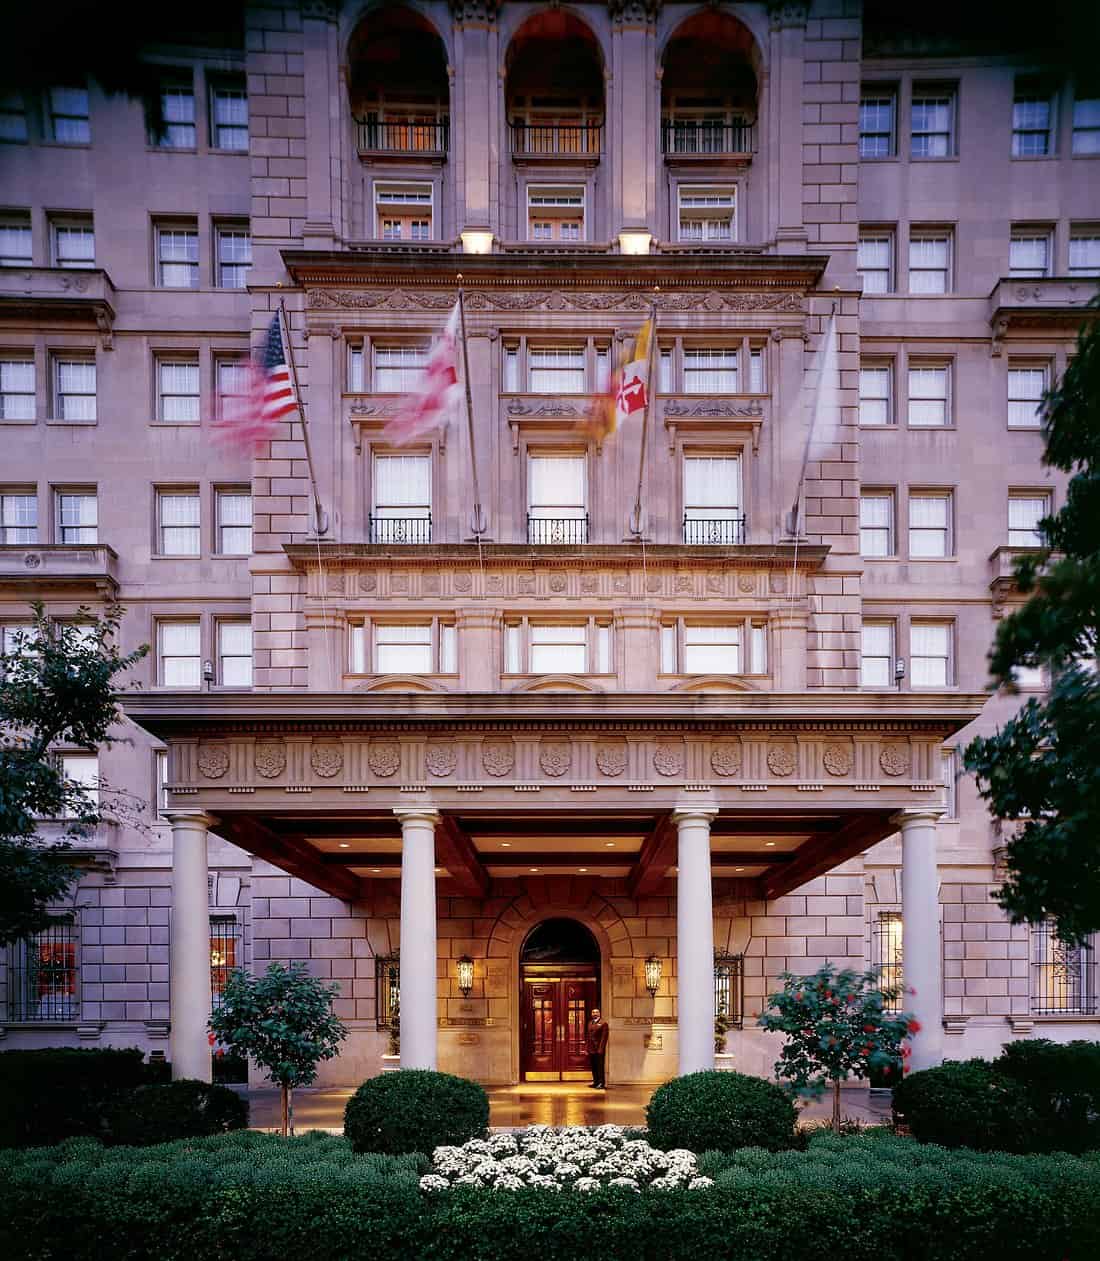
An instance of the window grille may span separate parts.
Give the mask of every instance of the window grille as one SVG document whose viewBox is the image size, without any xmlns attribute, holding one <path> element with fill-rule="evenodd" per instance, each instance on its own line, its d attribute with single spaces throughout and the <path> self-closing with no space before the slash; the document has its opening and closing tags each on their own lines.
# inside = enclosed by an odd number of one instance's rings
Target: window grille
<svg viewBox="0 0 1100 1261">
<path fill-rule="evenodd" d="M 379 1028 L 392 1029 L 399 1016 L 400 994 L 400 976 L 399 955 L 395 954 L 376 957 L 376 1021 Z"/>
<path fill-rule="evenodd" d="M 232 916 L 211 917 L 209 942 L 210 954 L 212 1009 L 216 1010 L 220 1006 L 225 986 L 232 971 L 243 965 L 240 926 L 236 918 Z"/>
<path fill-rule="evenodd" d="M 878 975 L 880 985 L 883 991 L 897 990 L 897 997 L 884 1001 L 884 1010 L 893 1013 L 901 1012 L 903 1005 L 903 930 L 901 913 L 894 911 L 880 911 L 872 925 L 872 968 Z"/>
<path fill-rule="evenodd" d="M 1095 953 L 1093 945 L 1070 946 L 1059 938 L 1053 921 L 1045 921 L 1031 926 L 1031 1013 L 1038 1015 L 1091 1015 L 1096 1013 L 1095 979 Z"/>
<path fill-rule="evenodd" d="M 724 1018 L 729 1028 L 741 1029 L 743 1025 L 744 1003 L 744 955 L 716 952 L 714 962 L 714 1006 L 716 1018 Z"/>
<path fill-rule="evenodd" d="M 76 929 L 72 918 L 56 918 L 41 932 L 15 943 L 11 950 L 11 964 L 9 972 L 9 1019 L 18 1022 L 72 1022 L 78 1018 L 78 966 Z"/>
</svg>

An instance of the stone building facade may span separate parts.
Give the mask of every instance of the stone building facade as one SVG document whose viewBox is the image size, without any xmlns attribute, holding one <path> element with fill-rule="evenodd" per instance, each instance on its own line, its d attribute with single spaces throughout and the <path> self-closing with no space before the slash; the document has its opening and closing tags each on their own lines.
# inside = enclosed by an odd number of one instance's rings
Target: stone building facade
<svg viewBox="0 0 1100 1261">
<path fill-rule="evenodd" d="M 37 597 L 61 620 L 116 599 L 125 604 L 124 645 L 151 644 L 119 743 L 92 760 L 67 750 L 71 770 L 138 799 L 142 820 L 108 818 L 86 846 L 85 870 L 47 938 L 10 951 L 0 997 L 4 1045 L 143 1045 L 192 1077 L 210 1072 L 204 1021 L 226 967 L 298 960 L 341 988 L 336 1007 L 352 1032 L 324 1079 L 349 1084 L 380 1070 L 398 994 L 402 1059 L 498 1082 L 576 1074 L 578 1020 L 597 1001 L 611 1017 L 610 1078 L 649 1081 L 712 1063 L 715 1003 L 728 1012 L 733 1064 L 767 1074 L 776 1050 L 752 1019 L 779 973 L 831 961 L 906 975 L 922 1024 L 914 1061 L 989 1053 L 1013 1036 L 1092 1037 L 1098 1021 L 1091 951 L 1066 953 L 1045 929 L 1010 925 L 993 903 L 998 837 L 955 753 L 1019 702 L 986 692 L 985 651 L 1013 592 L 1012 560 L 1064 486 L 1043 465 L 1034 402 L 1064 365 L 1100 266 L 1100 103 L 1030 54 L 964 55 L 930 33 L 871 24 L 855 0 L 787 4 L 287 3 L 250 6 L 239 43 L 150 49 L 163 72 L 166 131 L 153 134 L 139 104 L 83 84 L 5 102 L 0 320 L 3 447 L 0 623 L 16 629 Z M 312 441 L 292 416 L 250 460 L 214 442 L 214 423 L 244 386 L 240 363 L 283 309 Z M 385 434 L 462 286 L 470 407 L 400 449 Z M 586 415 L 651 312 L 655 327 L 650 408 L 599 438 Z"/>
</svg>

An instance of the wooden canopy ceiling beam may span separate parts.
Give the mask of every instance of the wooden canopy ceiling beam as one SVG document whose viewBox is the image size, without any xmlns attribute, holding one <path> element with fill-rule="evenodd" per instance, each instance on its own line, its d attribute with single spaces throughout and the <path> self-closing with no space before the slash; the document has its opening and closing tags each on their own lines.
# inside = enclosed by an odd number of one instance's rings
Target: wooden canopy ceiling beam
<svg viewBox="0 0 1100 1261">
<path fill-rule="evenodd" d="M 764 900 L 772 900 L 786 894 L 866 850 L 898 829 L 889 820 L 892 812 L 869 813 L 862 813 L 845 823 L 837 832 L 816 837 L 802 846 L 791 863 L 766 873 L 760 879 Z"/>
<path fill-rule="evenodd" d="M 602 850 L 579 852 L 534 852 L 514 851 L 498 854 L 477 854 L 481 867 L 511 868 L 538 867 L 546 870 L 571 868 L 577 866 L 634 866 L 639 858 L 639 853 Z M 798 851 L 786 851 L 773 854 L 756 851 L 711 852 L 712 869 L 723 869 L 735 866 L 756 866 L 761 867 L 794 862 Z M 395 852 L 357 852 L 341 851 L 320 853 L 318 857 L 324 864 L 339 867 L 376 867 L 400 869 L 401 855 Z M 437 844 L 437 864 L 451 870 L 449 856 Z"/>
<path fill-rule="evenodd" d="M 263 823 L 250 816 L 220 815 L 218 824 L 213 829 L 217 835 L 342 901 L 356 902 L 360 900 L 363 892 L 360 878 L 337 866 L 330 866 L 294 839 L 277 835 Z"/>
<path fill-rule="evenodd" d="M 444 814 L 436 825 L 435 834 L 436 861 L 438 865 L 444 867 L 460 891 L 461 896 L 483 898 L 487 896 L 489 888 L 489 877 L 474 846 L 467 835 L 452 816 Z"/>
<path fill-rule="evenodd" d="M 666 814 L 659 821 L 644 843 L 636 861 L 627 877 L 627 886 L 630 896 L 637 898 L 648 896 L 656 892 L 676 858 L 678 833 L 670 814 Z"/>
</svg>

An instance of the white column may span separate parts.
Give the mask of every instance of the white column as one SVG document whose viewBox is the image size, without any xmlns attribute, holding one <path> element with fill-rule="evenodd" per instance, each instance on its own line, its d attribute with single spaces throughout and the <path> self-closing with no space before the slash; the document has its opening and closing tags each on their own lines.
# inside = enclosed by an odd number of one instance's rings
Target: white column
<svg viewBox="0 0 1100 1261">
<path fill-rule="evenodd" d="M 912 1072 L 934 1066 L 943 1062 L 943 992 L 939 913 L 939 887 L 937 860 L 937 821 L 943 811 L 930 809 L 900 812 L 890 820 L 900 828 L 902 843 L 902 889 L 903 977 L 906 992 L 902 996 L 903 1008 L 912 1012 L 921 1025 L 920 1031 L 911 1038 L 912 1055 L 908 1062 Z"/>
<path fill-rule="evenodd" d="M 677 923 L 677 990 L 679 1075 L 714 1068 L 714 944 L 710 844 L 710 820 L 718 813 L 714 807 L 676 809 L 671 816 L 678 830 Z"/>
<path fill-rule="evenodd" d="M 435 828 L 440 816 L 436 810 L 422 809 L 394 809 L 402 828 L 400 952 L 400 1068 L 436 1069 L 437 1064 L 437 942 L 435 856 Z"/>
<path fill-rule="evenodd" d="M 204 812 L 172 812 L 166 814 L 172 825 L 172 895 L 170 941 L 170 1054 L 173 1078 L 211 1081 L 211 1053 L 207 1024 L 211 1009 L 210 949 L 207 839 L 209 827 L 216 821 Z"/>
</svg>

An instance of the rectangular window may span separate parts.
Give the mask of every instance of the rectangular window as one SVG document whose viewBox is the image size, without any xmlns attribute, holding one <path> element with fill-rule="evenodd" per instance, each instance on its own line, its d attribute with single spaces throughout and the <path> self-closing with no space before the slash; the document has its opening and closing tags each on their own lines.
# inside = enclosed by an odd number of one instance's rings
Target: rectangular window
<svg viewBox="0 0 1100 1261">
<path fill-rule="evenodd" d="M 895 547 L 894 539 L 895 501 L 893 491 L 867 492 L 860 495 L 860 535 L 861 555 L 866 558 L 882 558 L 894 555 Z"/>
<path fill-rule="evenodd" d="M 51 137 L 55 142 L 69 144 L 89 144 L 91 140 L 89 102 L 87 87 L 59 86 L 48 90 L 48 105 Z"/>
<path fill-rule="evenodd" d="M 585 189 L 579 186 L 556 187 L 528 186 L 527 192 L 528 214 L 528 239 L 532 241 L 565 242 L 576 242 L 584 239 Z"/>
<path fill-rule="evenodd" d="M 249 490 L 221 489 L 216 492 L 215 500 L 216 512 L 217 546 L 218 554 L 228 556 L 246 556 L 252 553 L 252 498 Z"/>
<path fill-rule="evenodd" d="M 911 232 L 909 247 L 908 272 L 909 293 L 920 295 L 934 295 L 948 293 L 951 287 L 951 241 L 950 234 L 942 230 L 932 232 L 922 231 Z"/>
<path fill-rule="evenodd" d="M 78 1019 L 79 1007 L 78 982 L 78 953 L 75 923 L 71 918 L 51 918 L 47 927 L 40 932 L 15 942 L 10 949 L 8 1007 L 8 1018 L 15 1022 L 73 1022 Z"/>
<path fill-rule="evenodd" d="M 947 365 L 921 365 L 910 362 L 908 374 L 908 424 L 915 427 L 942 427 L 950 424 L 949 397 L 949 371 Z"/>
<path fill-rule="evenodd" d="M 32 251 L 32 233 L 28 216 L 12 217 L 0 219 L 0 266 L 31 266 L 33 258 Z"/>
<path fill-rule="evenodd" d="M 1045 156 L 1052 152 L 1052 104 L 1050 90 L 1040 85 L 1018 81 L 1015 91 L 1012 116 L 1012 153 L 1013 157 Z"/>
<path fill-rule="evenodd" d="M 51 223 L 53 243 L 54 265 L 60 267 L 87 269 L 95 268 L 95 247 L 94 226 L 90 219 Z"/>
<path fill-rule="evenodd" d="M 431 543 L 431 516 L 432 460 L 429 454 L 379 454 L 373 458 L 373 500 L 370 524 L 370 541 L 376 543 Z"/>
<path fill-rule="evenodd" d="M 893 244 L 894 240 L 893 233 L 884 230 L 878 231 L 861 232 L 858 240 L 857 269 L 863 283 L 864 295 L 884 294 L 893 291 Z"/>
<path fill-rule="evenodd" d="M 157 286 L 172 288 L 197 288 L 199 281 L 199 259 L 198 232 L 196 227 L 167 225 L 157 225 L 156 233 Z"/>
<path fill-rule="evenodd" d="M 582 455 L 531 455 L 528 461 L 528 541 L 534 543 L 587 543 L 586 457 Z"/>
<path fill-rule="evenodd" d="M 34 420 L 36 415 L 35 365 L 32 358 L 6 356 L 0 359 L 0 420 Z"/>
<path fill-rule="evenodd" d="M 734 187 L 704 186 L 698 187 L 678 186 L 678 240 L 688 243 L 721 243 L 734 241 L 736 237 L 736 191 Z"/>
<path fill-rule="evenodd" d="M 860 366 L 859 389 L 859 423 L 863 426 L 887 426 L 893 424 L 892 389 L 892 366 L 887 364 L 865 362 Z"/>
<path fill-rule="evenodd" d="M 457 629 L 453 620 L 441 618 L 428 618 L 414 623 L 358 622 L 349 624 L 349 672 L 356 674 L 374 673 L 421 674 L 456 674 L 458 669 Z"/>
<path fill-rule="evenodd" d="M 420 385 L 429 350 L 422 346 L 375 346 L 373 348 L 373 388 L 375 392 L 406 394 L 416 389 Z"/>
<path fill-rule="evenodd" d="M 744 520 L 741 508 L 741 468 L 739 456 L 685 456 L 683 464 L 684 543 L 689 544 L 738 544 L 744 542 Z"/>
<path fill-rule="evenodd" d="M 433 189 L 431 184 L 376 184 L 374 188 L 375 204 L 375 236 L 387 241 L 401 241 L 430 240 L 433 236 Z"/>
<path fill-rule="evenodd" d="M 683 674 L 734 674 L 741 672 L 742 627 L 740 623 L 727 625 L 695 625 L 686 622 L 683 627 Z"/>
<path fill-rule="evenodd" d="M 882 990 L 893 993 L 893 997 L 884 1001 L 882 1010 L 892 1013 L 903 1011 L 903 930 L 901 913 L 896 911 L 879 911 L 872 923 L 871 957 L 872 967 L 877 974 Z"/>
<path fill-rule="evenodd" d="M 750 349 L 750 370 L 749 393 L 764 393 L 764 349 Z"/>
<path fill-rule="evenodd" d="M 861 687 L 888 688 L 893 687 L 895 675 L 894 623 L 865 621 L 862 626 L 861 637 Z"/>
<path fill-rule="evenodd" d="M 99 758 L 97 754 L 77 753 L 60 755 L 60 768 L 65 780 L 83 792 L 83 800 L 92 808 L 98 808 L 100 800 Z M 71 809 L 66 812 L 66 817 L 74 817 L 79 812 L 75 809 Z"/>
<path fill-rule="evenodd" d="M 1068 270 L 1070 275 L 1093 275 L 1100 274 L 1100 228 L 1093 229 L 1072 229 L 1069 242 Z"/>
<path fill-rule="evenodd" d="M 234 916 L 212 916 L 210 920 L 209 941 L 212 1009 L 216 1010 L 221 1005 L 222 995 L 231 973 L 244 965 L 243 953 L 241 949 L 240 925 Z"/>
<path fill-rule="evenodd" d="M 157 533 L 158 553 L 163 556 L 198 556 L 200 552 L 200 502 L 198 491 L 172 491 L 157 491 Z"/>
<path fill-rule="evenodd" d="M 0 142 L 26 142 L 28 138 L 27 120 L 25 102 L 22 94 L 15 92 L 0 92 Z"/>
<path fill-rule="evenodd" d="M 859 150 L 861 159 L 891 158 L 895 152 L 896 93 L 894 89 L 875 86 L 865 86 L 861 95 L 859 114 Z"/>
<path fill-rule="evenodd" d="M 1013 547 L 1038 547 L 1042 545 L 1042 538 L 1038 523 L 1051 512 L 1049 496 L 1043 493 L 1023 493 L 1010 493 L 1008 501 L 1008 546 Z"/>
<path fill-rule="evenodd" d="M 195 101 L 192 83 L 179 81 L 166 83 L 161 90 L 162 131 L 154 138 L 160 147 L 178 149 L 194 149 L 196 145 Z"/>
<path fill-rule="evenodd" d="M 952 679 L 952 656 L 951 649 L 952 627 L 951 623 L 913 622 L 910 627 L 910 665 L 911 685 L 915 688 L 940 688 L 949 686 Z"/>
<path fill-rule="evenodd" d="M 1094 1015 L 1097 1009 L 1095 987 L 1095 951 L 1093 941 L 1080 946 L 1070 946 L 1059 939 L 1054 921 L 1044 921 L 1030 926 L 1031 954 L 1031 1011 L 1037 1015 Z"/>
<path fill-rule="evenodd" d="M 96 543 L 98 535 L 98 500 L 95 492 L 75 492 L 63 491 L 57 493 L 56 500 L 58 542 L 64 544 Z"/>
<path fill-rule="evenodd" d="M 201 681 L 200 622 L 196 619 L 185 621 L 167 621 L 158 623 L 157 632 L 158 656 L 158 678 L 161 686 L 179 688 L 199 688 Z"/>
<path fill-rule="evenodd" d="M 1048 387 L 1048 368 L 1044 365 L 1028 366 L 1010 366 L 1008 370 L 1008 423 L 1010 427 L 1025 428 L 1039 428 L 1041 421 L 1043 397 Z"/>
<path fill-rule="evenodd" d="M 216 408 L 219 418 L 224 420 L 242 416 L 250 393 L 251 371 L 249 362 L 245 357 L 219 357 L 215 359 Z"/>
<path fill-rule="evenodd" d="M 94 359 L 59 357 L 54 360 L 54 414 L 56 419 L 64 421 L 96 421 L 96 365 Z"/>
<path fill-rule="evenodd" d="M 585 364 L 585 351 L 582 346 L 570 347 L 533 347 L 528 350 L 529 389 L 533 393 L 560 394 L 583 394 L 586 389 Z"/>
<path fill-rule="evenodd" d="M 954 89 L 937 85 L 920 85 L 914 84 L 911 111 L 911 155 L 915 158 L 941 158 L 953 156 L 955 150 L 954 135 L 955 97 Z"/>
<path fill-rule="evenodd" d="M 530 625 L 529 630 L 529 672 L 537 674 L 560 673 L 580 674 L 587 672 L 587 627 L 585 623 L 564 625 Z"/>
<path fill-rule="evenodd" d="M 1091 155 L 1100 154 L 1100 96 L 1078 98 L 1074 102 L 1072 120 L 1072 154 L 1077 155 Z"/>
<path fill-rule="evenodd" d="M 218 683 L 226 687 L 252 687 L 252 631 L 251 622 L 246 620 L 233 621 L 221 620 L 217 622 L 217 633 Z"/>
<path fill-rule="evenodd" d="M 1010 240 L 1009 267 L 1009 276 L 1016 278 L 1040 278 L 1050 275 L 1050 232 L 1044 231 L 1013 230 Z"/>
<path fill-rule="evenodd" d="M 199 364 L 197 358 L 158 359 L 156 363 L 157 381 L 157 419 L 167 424 L 198 423 L 200 419 L 200 383 Z"/>
<path fill-rule="evenodd" d="M 33 656 L 33 651 L 29 645 L 34 634 L 33 627 L 28 623 L 7 623 L 0 625 L 0 653 L 10 658 Z"/>
<path fill-rule="evenodd" d="M 718 393 L 737 393 L 739 388 L 738 351 L 733 349 L 706 349 L 684 348 L 683 353 L 683 389 L 685 393 L 705 394 Z"/>
<path fill-rule="evenodd" d="M 419 625 L 376 624 L 374 628 L 374 672 L 379 673 L 426 674 L 433 672 L 432 651 L 432 629 L 429 623 Z"/>
<path fill-rule="evenodd" d="M 214 85 L 211 92 L 211 106 L 212 148 L 234 152 L 247 152 L 249 144 L 249 119 L 248 98 L 243 81 L 228 80 Z"/>
<path fill-rule="evenodd" d="M 925 494 L 910 492 L 908 506 L 908 522 L 909 556 L 916 559 L 944 558 L 952 555 L 952 498 L 950 492 L 929 493 Z"/>
<path fill-rule="evenodd" d="M 34 492 L 4 491 L 0 495 L 0 542 L 7 544 L 19 544 L 34 543 L 38 541 L 38 514 L 37 497 Z"/>
<path fill-rule="evenodd" d="M 222 288 L 244 290 L 247 286 L 252 259 L 250 230 L 246 227 L 219 226 L 216 230 L 217 260 L 217 285 Z"/>
<path fill-rule="evenodd" d="M 346 389 L 348 393 L 360 393 L 366 389 L 366 379 L 364 367 L 365 350 L 362 343 L 349 343 L 347 349 L 347 382 Z"/>
</svg>

